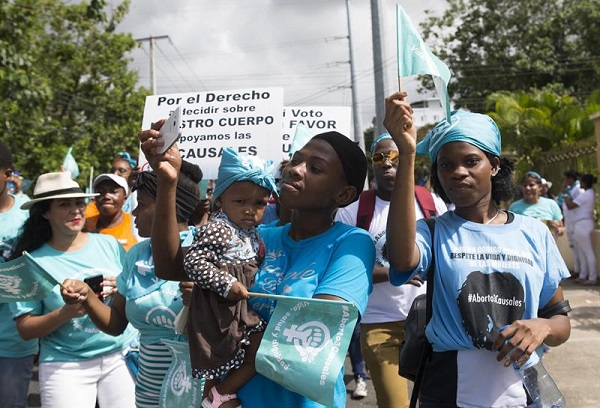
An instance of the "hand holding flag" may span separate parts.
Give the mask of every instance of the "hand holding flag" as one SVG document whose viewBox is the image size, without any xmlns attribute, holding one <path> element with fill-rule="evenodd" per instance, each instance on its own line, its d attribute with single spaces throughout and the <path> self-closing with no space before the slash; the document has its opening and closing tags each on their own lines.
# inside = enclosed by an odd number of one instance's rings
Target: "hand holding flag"
<svg viewBox="0 0 600 408">
<path fill-rule="evenodd" d="M 451 75 L 448 67 L 431 52 L 420 36 L 412 22 L 402 7 L 398 3 L 397 8 L 397 27 L 398 49 L 398 71 L 399 81 L 401 76 L 408 76 L 424 74 L 432 75 L 435 87 L 440 99 L 446 115 L 446 119 L 451 123 L 450 114 L 450 102 L 447 88 Z"/>
<path fill-rule="evenodd" d="M 249 296 L 259 296 L 277 299 L 277 305 L 269 321 L 256 356 L 256 368 L 257 372 L 289 389 L 323 405 L 333 406 L 336 382 L 342 368 L 353 330 L 358 318 L 358 312 L 355 306 L 348 302 L 265 294 L 250 293 Z"/>
</svg>

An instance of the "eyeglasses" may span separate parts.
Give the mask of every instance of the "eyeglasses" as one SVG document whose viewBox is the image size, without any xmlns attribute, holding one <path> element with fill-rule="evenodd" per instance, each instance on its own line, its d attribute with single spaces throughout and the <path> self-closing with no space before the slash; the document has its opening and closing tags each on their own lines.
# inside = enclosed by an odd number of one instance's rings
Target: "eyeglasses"
<svg viewBox="0 0 600 408">
<path fill-rule="evenodd" d="M 380 166 L 384 164 L 386 160 L 389 160 L 392 164 L 396 164 L 399 160 L 399 151 L 395 150 L 393 150 L 388 153 L 383 153 L 379 152 L 372 155 L 372 161 L 374 165 Z"/>
</svg>

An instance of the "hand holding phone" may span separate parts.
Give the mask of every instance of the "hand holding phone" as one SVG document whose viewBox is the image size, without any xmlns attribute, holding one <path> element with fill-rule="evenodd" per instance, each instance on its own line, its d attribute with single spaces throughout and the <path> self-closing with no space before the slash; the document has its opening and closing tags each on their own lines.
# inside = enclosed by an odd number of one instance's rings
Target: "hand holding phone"
<svg viewBox="0 0 600 408">
<path fill-rule="evenodd" d="M 162 154 L 168 150 L 179 138 L 181 136 L 181 132 L 182 116 L 181 107 L 174 110 L 159 131 L 160 134 L 164 142 L 164 144 L 162 148 L 157 149 L 157 153 Z"/>
<path fill-rule="evenodd" d="M 104 278 L 102 274 L 98 274 L 90 277 L 88 277 L 83 280 L 98 297 L 101 300 L 103 300 L 103 288 L 101 284 L 104 280 Z"/>
</svg>

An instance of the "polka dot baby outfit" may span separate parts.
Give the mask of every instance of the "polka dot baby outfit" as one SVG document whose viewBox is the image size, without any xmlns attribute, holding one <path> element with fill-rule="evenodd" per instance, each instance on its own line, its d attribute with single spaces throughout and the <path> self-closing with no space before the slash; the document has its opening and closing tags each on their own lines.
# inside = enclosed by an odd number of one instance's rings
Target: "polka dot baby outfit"
<svg viewBox="0 0 600 408">
<path fill-rule="evenodd" d="M 250 343 L 248 339 L 250 334 L 264 330 L 265 324 L 248 306 L 246 301 L 229 301 L 225 299 L 236 279 L 248 288 L 252 286 L 259 265 L 264 255 L 264 245 L 256 229 L 242 230 L 230 221 L 224 213 L 219 212 L 212 215 L 209 224 L 200 228 L 194 239 L 194 242 L 185 256 L 184 265 L 186 273 L 196 284 L 193 291 L 188 320 L 188 335 L 193 376 L 197 378 L 218 379 L 231 369 L 239 367 L 244 359 L 244 346 Z"/>
</svg>

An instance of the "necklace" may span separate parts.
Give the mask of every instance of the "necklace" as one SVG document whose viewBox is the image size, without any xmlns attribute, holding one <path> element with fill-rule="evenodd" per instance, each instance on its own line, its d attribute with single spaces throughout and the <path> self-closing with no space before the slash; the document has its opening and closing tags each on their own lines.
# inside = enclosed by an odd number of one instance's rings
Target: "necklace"
<svg viewBox="0 0 600 408">
<path fill-rule="evenodd" d="M 501 210 L 497 209 L 497 211 L 495 215 L 490 219 L 486 222 L 485 221 L 484 225 L 487 225 L 494 221 L 498 216 L 500 214 Z"/>
</svg>

